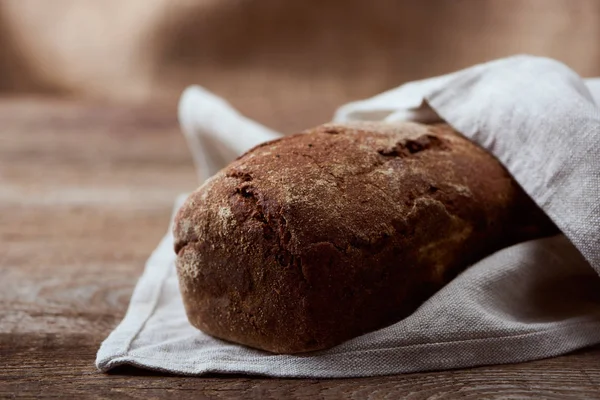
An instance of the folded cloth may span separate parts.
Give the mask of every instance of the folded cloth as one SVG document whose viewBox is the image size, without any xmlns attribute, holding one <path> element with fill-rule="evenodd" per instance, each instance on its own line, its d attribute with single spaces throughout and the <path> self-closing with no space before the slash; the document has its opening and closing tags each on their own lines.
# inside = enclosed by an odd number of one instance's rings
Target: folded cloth
<svg viewBox="0 0 600 400">
<path fill-rule="evenodd" d="M 600 161 L 600 112 L 585 82 L 567 67 L 553 60 L 526 56 L 518 56 L 479 65 L 445 76 L 407 84 L 369 99 L 345 105 L 336 112 L 335 121 L 369 120 L 434 122 L 442 119 L 496 156 L 523 187 L 561 229 L 564 235 L 521 243 L 501 250 L 474 264 L 428 300 L 410 316 L 388 327 L 361 336 L 328 350 L 301 355 L 275 355 L 215 339 L 195 329 L 188 323 L 179 293 L 174 265 L 173 238 L 170 230 L 148 261 L 143 275 L 137 285 L 125 318 L 103 343 L 97 355 L 97 367 L 103 371 L 125 364 L 181 374 L 201 374 L 209 372 L 240 373 L 293 377 L 355 377 L 468 367 L 480 365 L 518 362 L 554 356 L 600 342 Z M 185 92 L 180 103 L 180 119 L 204 178 L 249 146 L 277 136 L 274 132 L 242 117 L 221 100 L 198 87 L 192 87 Z M 206 123 L 205 109 L 212 109 L 210 123 Z M 600 88 L 597 80 L 591 80 L 589 89 Z M 181 196 L 175 204 L 174 211 L 182 204 Z"/>
</svg>

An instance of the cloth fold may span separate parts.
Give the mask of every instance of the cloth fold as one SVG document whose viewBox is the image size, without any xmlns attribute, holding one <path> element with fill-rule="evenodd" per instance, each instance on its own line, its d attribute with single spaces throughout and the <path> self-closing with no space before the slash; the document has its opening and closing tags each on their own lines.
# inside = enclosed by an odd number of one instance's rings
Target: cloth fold
<svg viewBox="0 0 600 400">
<path fill-rule="evenodd" d="M 354 339 L 328 350 L 301 355 L 274 355 L 215 339 L 193 328 L 187 321 L 178 289 L 170 230 L 149 260 L 133 295 L 129 309 L 123 321 L 102 344 L 97 357 L 97 367 L 103 371 L 125 364 L 183 374 L 201 374 L 209 372 L 229 372 L 294 377 L 354 377 L 467 367 L 479 365 L 518 362 L 554 356 L 600 342 L 600 161 L 600 112 L 594 98 L 600 97 L 598 79 L 585 82 L 567 67 L 553 60 L 527 56 L 517 56 L 480 65 L 448 75 L 407 84 L 369 99 L 342 106 L 335 114 L 334 121 L 372 120 L 433 122 L 444 120 L 497 157 L 527 192 L 560 227 L 564 235 L 521 243 L 501 250 L 474 264 L 428 300 L 409 317 L 390 326 Z M 248 147 L 280 135 L 239 115 L 222 100 L 198 87 L 186 90 L 180 105 L 180 120 L 204 179 Z M 184 199 L 180 197 L 174 207 L 174 212 Z"/>
</svg>

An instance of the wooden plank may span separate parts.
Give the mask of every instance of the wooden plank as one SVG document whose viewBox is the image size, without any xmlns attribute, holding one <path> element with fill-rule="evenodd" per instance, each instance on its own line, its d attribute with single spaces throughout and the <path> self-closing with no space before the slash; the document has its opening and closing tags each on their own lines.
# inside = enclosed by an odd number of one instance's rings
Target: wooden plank
<svg viewBox="0 0 600 400">
<path fill-rule="evenodd" d="M 173 110 L 154 108 L 128 108 L 61 101 L 25 98 L 0 100 L 0 304 L 0 397 L 157 398 L 175 395 L 181 398 L 370 398 L 375 399 L 407 397 L 412 399 L 439 398 L 600 398 L 600 347 L 553 359 L 515 365 L 482 367 L 476 369 L 357 379 L 325 380 L 272 379 L 240 376 L 175 377 L 123 367 L 111 374 L 98 373 L 93 364 L 99 344 L 123 317 L 133 288 L 145 261 L 164 233 L 175 195 L 195 189 L 195 175 L 186 146 L 178 130 Z"/>
<path fill-rule="evenodd" d="M 234 376 L 180 377 L 142 371 L 131 368 L 121 368 L 109 375 L 96 372 L 92 364 L 97 346 L 103 338 L 102 334 L 50 334 L 0 335 L 2 370 L 0 374 L 0 397 L 45 395 L 72 398 L 120 396 L 128 398 L 158 398 L 173 394 L 180 398 L 240 398 L 293 399 L 350 398 L 389 399 L 403 398 L 418 399 L 439 399 L 456 398 L 471 399 L 494 398 L 567 399 L 600 398 L 600 347 L 571 355 L 545 360 L 520 364 L 484 367 L 472 369 L 356 379 L 271 379 L 260 377 Z"/>
</svg>

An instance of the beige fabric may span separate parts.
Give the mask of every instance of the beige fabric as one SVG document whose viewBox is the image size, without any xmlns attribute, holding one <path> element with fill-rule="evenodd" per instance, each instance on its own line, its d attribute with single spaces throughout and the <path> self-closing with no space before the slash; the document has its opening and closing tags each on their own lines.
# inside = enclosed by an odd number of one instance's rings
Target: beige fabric
<svg viewBox="0 0 600 400">
<path fill-rule="evenodd" d="M 339 121 L 362 119 L 433 119 L 438 115 L 497 156 L 566 234 L 519 244 L 502 250 L 476 263 L 433 296 L 409 317 L 384 329 L 361 336 L 329 350 L 298 356 L 274 355 L 214 339 L 193 328 L 187 321 L 178 289 L 174 265 L 173 240 L 170 230 L 151 257 L 133 295 L 126 317 L 101 346 L 97 358 L 97 367 L 104 372 L 122 363 L 183 374 L 201 374 L 209 372 L 231 372 L 299 377 L 343 377 L 378 375 L 524 361 L 554 356 L 600 342 L 600 212 L 600 164 L 595 157 L 600 151 L 600 112 L 585 84 L 573 71 L 555 61 L 530 57 L 515 57 L 471 68 L 451 75 L 406 85 L 370 99 L 349 104 L 339 109 L 334 118 Z M 220 137 L 220 127 L 186 114 L 182 121 L 188 135 Z M 260 131 L 260 126 L 252 124 L 252 130 L 244 131 L 244 120 L 237 118 L 240 135 Z M 207 102 L 213 96 L 199 89 L 195 94 Z M 206 149 L 197 150 L 197 158 L 201 160 Z M 175 204 L 174 211 L 182 203 L 181 197 Z"/>
<path fill-rule="evenodd" d="M 325 122 L 339 105 L 354 99 L 368 96 L 404 82 L 442 74 L 478 63 L 523 52 L 548 56 L 567 62 L 582 76 L 600 76 L 600 3 L 596 0 L 426 0 L 125 0 L 0 0 L 0 90 L 46 92 L 71 96 L 130 102 L 161 101 L 172 110 L 182 90 L 191 83 L 199 83 L 228 100 L 247 115 L 287 133 Z"/>
</svg>

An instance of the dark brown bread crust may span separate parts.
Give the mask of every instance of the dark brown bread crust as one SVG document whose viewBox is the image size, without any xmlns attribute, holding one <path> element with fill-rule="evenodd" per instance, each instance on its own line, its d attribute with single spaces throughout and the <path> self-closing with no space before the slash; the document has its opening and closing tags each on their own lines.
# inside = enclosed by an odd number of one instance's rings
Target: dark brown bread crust
<svg viewBox="0 0 600 400">
<path fill-rule="evenodd" d="M 225 168 L 191 195 L 177 215 L 174 231 L 180 287 L 189 320 L 194 326 L 216 337 L 277 353 L 295 353 L 327 348 L 359 335 L 391 324 L 410 314 L 425 300 L 472 262 L 508 244 L 551 232 L 552 225 L 526 196 L 496 159 L 445 125 L 428 126 L 410 123 L 396 125 L 363 123 L 351 125 L 326 125 L 256 147 Z"/>
</svg>

